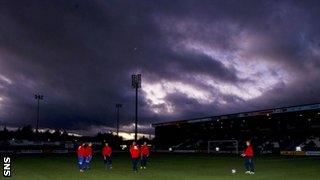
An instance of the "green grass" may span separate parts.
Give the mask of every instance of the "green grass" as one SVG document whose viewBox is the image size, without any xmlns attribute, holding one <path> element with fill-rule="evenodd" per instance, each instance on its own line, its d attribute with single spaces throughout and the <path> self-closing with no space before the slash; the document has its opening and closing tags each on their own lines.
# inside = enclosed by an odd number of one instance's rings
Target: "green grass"
<svg viewBox="0 0 320 180">
<path fill-rule="evenodd" d="M 76 162 L 76 157 L 63 155 L 34 157 L 28 156 L 18 156 L 12 158 L 12 178 L 8 179 L 27 180 L 43 180 L 52 179 L 65 180 L 77 179 L 132 180 L 138 179 L 143 180 L 209 180 L 218 179 L 216 180 L 230 179 L 265 179 L 269 180 L 284 179 L 320 179 L 320 162 L 319 158 L 311 157 L 282 157 L 268 156 L 258 157 L 255 159 L 256 175 L 244 175 L 243 161 L 240 157 L 205 155 L 184 155 L 162 154 L 153 154 L 150 160 L 148 170 L 141 170 L 136 174 L 131 171 L 131 162 L 128 154 L 115 154 L 113 158 L 113 170 L 104 170 L 104 166 L 101 158 L 97 153 L 94 157 L 90 170 L 83 173 L 79 173 Z M 232 168 L 237 170 L 236 174 L 231 173 Z"/>
</svg>

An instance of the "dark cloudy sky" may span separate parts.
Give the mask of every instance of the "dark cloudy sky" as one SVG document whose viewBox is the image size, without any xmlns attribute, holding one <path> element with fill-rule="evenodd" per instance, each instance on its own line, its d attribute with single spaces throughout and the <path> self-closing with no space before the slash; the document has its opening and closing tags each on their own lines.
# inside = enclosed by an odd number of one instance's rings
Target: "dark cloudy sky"
<svg viewBox="0 0 320 180">
<path fill-rule="evenodd" d="M 141 127 L 146 129 L 150 123 L 179 119 L 283 106 L 320 102 L 320 1 L 290 1 L 272 0 L 268 1 L 220 0 L 158 0 L 121 1 L 101 0 L 80 1 L 72 0 L 20 0 L 1 0 L 0 6 L 0 125 L 17 126 L 36 123 L 36 102 L 32 94 L 39 92 L 43 94 L 45 99 L 41 104 L 41 127 L 72 129 L 86 131 L 94 131 L 107 127 L 115 127 L 115 103 L 122 103 L 121 116 L 122 125 L 129 130 L 134 114 L 134 92 L 131 88 L 131 73 L 141 73 L 143 79 L 139 105 Z"/>
</svg>

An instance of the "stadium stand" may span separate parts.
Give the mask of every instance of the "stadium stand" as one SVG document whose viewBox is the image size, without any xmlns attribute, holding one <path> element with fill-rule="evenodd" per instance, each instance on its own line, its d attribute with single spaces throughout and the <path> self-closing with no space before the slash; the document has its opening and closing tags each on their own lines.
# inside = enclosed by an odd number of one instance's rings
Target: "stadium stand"
<svg viewBox="0 0 320 180">
<path fill-rule="evenodd" d="M 240 113 L 216 116 L 183 120 L 162 123 L 152 124 L 155 128 L 155 146 L 157 150 L 192 150 L 195 152 L 207 152 L 208 145 L 208 141 L 217 140 L 237 140 L 239 143 L 239 150 L 243 149 L 243 141 L 251 139 L 257 153 L 280 153 L 280 151 L 295 151 L 297 147 L 303 151 L 320 151 L 320 103 L 314 104 L 287 107 Z"/>
</svg>

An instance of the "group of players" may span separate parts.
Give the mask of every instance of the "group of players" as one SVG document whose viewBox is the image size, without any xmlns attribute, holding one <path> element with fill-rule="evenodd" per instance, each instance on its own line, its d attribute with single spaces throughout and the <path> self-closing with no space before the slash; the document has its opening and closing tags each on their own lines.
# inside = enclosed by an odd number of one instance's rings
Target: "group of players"
<svg viewBox="0 0 320 180">
<path fill-rule="evenodd" d="M 130 147 L 130 152 L 132 163 L 132 168 L 134 172 L 138 172 L 138 165 L 140 161 L 140 169 L 146 169 L 147 165 L 147 162 L 150 154 L 150 150 L 145 141 L 141 147 L 139 147 L 134 141 Z M 92 143 L 83 143 L 77 148 L 78 166 L 80 172 L 84 172 L 85 170 L 90 169 L 90 163 L 92 159 L 93 153 Z M 102 151 L 102 155 L 104 160 L 105 168 L 108 169 L 112 169 L 112 159 L 111 157 L 112 153 L 112 149 L 109 145 L 108 143 L 105 143 L 103 148 Z"/>
<path fill-rule="evenodd" d="M 140 161 L 140 169 L 146 169 L 148 159 L 150 154 L 150 150 L 145 141 L 141 147 L 139 147 L 134 141 L 130 147 L 130 152 L 132 163 L 132 168 L 134 172 L 138 172 L 138 165 Z M 78 167 L 80 171 L 80 172 L 84 172 L 86 170 L 90 168 L 90 163 L 92 159 L 93 151 L 92 147 L 92 143 L 91 143 L 86 144 L 84 143 L 79 146 L 77 151 L 78 159 Z M 245 162 L 246 174 L 254 174 L 254 167 L 253 160 L 254 152 L 250 141 L 246 141 L 246 146 L 247 146 L 244 151 L 241 155 L 245 158 Z M 112 153 L 112 149 L 109 145 L 108 143 L 105 143 L 103 148 L 102 151 L 102 155 L 104 160 L 105 168 L 108 169 L 112 169 L 112 159 L 111 157 Z"/>
<path fill-rule="evenodd" d="M 92 159 L 93 150 L 92 147 L 92 143 L 87 143 L 89 144 L 83 143 L 78 147 L 77 151 L 78 163 L 78 167 L 80 171 L 80 172 L 84 172 L 85 169 L 89 169 L 90 168 L 89 166 Z"/>
</svg>

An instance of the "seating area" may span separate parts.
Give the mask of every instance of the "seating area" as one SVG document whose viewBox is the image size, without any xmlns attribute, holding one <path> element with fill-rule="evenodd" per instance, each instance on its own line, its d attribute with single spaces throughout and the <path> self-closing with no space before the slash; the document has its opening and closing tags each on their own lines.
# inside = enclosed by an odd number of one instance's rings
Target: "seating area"
<svg viewBox="0 0 320 180">
<path fill-rule="evenodd" d="M 187 150 L 206 151 L 208 147 L 207 142 L 213 140 L 237 140 L 239 143 L 239 150 L 244 149 L 244 142 L 247 140 L 251 140 L 257 153 L 278 153 L 281 151 L 294 151 L 298 146 L 303 151 L 313 151 L 320 150 L 320 143 L 319 139 L 320 135 L 320 114 L 314 110 L 310 110 L 308 111 L 303 111 L 273 115 L 264 115 L 242 118 L 232 118 L 224 119 L 218 118 L 207 121 L 190 123 L 185 121 L 177 122 L 156 127 L 156 137 L 155 141 L 156 149 L 162 149 L 164 150 L 170 148 L 180 150 Z"/>
</svg>

